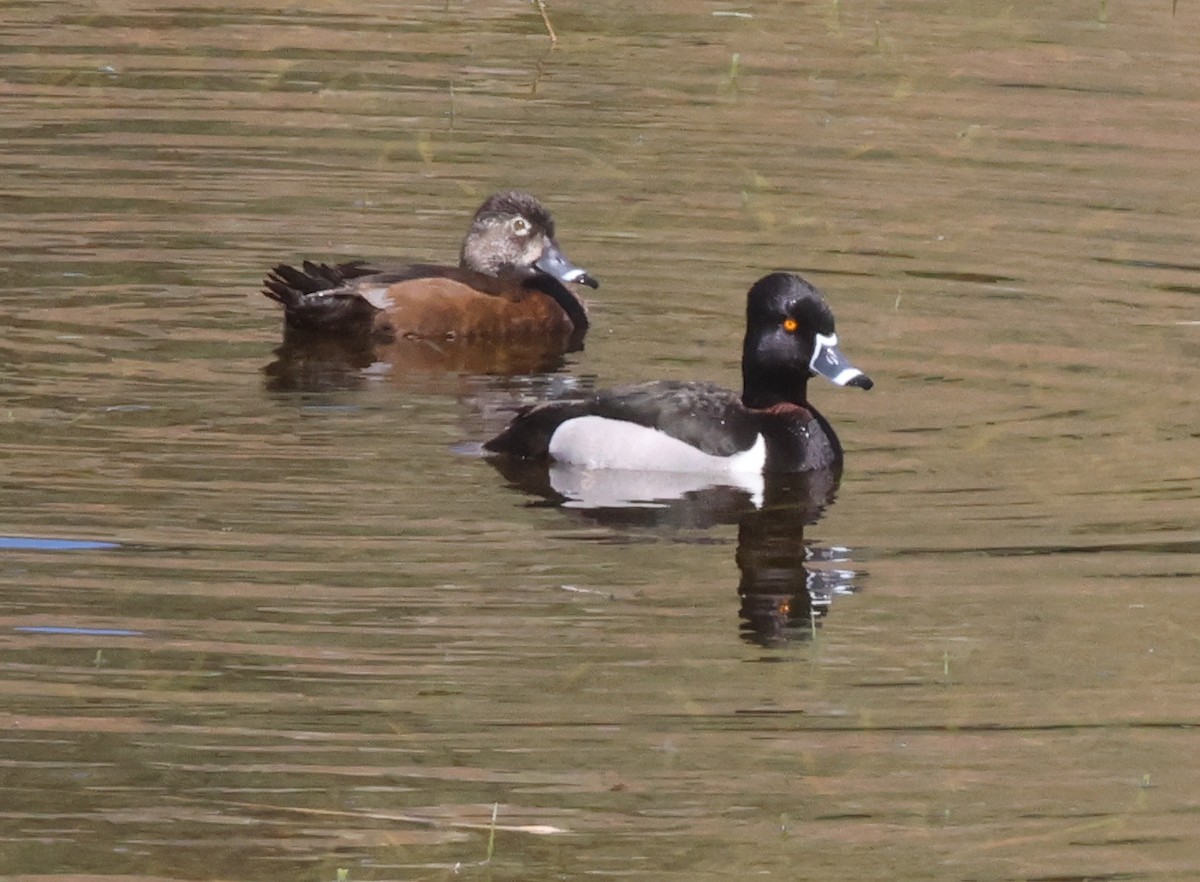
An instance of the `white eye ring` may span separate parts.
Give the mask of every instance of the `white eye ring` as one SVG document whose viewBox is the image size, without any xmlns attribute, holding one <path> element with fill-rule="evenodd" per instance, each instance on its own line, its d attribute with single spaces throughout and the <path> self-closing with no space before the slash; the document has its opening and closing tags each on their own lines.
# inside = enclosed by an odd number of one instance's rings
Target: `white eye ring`
<svg viewBox="0 0 1200 882">
<path fill-rule="evenodd" d="M 518 217 L 513 220 L 512 227 L 515 232 L 522 235 L 528 233 L 531 228 L 530 224 L 524 217 Z"/>
</svg>

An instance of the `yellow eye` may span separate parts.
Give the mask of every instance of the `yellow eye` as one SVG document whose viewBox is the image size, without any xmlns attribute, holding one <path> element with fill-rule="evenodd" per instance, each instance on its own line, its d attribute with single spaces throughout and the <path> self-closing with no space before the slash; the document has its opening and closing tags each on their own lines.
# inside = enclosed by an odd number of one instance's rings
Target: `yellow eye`
<svg viewBox="0 0 1200 882">
<path fill-rule="evenodd" d="M 787 333 L 793 333 L 797 331 L 798 327 L 798 322 L 794 319 L 789 317 L 783 321 L 782 326 Z"/>
<path fill-rule="evenodd" d="M 515 232 L 522 235 L 526 233 L 530 230 L 530 224 L 526 219 L 519 217 L 514 219 L 512 226 Z"/>
</svg>

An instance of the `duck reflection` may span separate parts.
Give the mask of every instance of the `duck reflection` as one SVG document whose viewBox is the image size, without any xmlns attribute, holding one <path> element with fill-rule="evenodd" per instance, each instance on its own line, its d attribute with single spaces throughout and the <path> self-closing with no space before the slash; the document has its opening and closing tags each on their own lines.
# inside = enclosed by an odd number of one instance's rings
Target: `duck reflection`
<svg viewBox="0 0 1200 882">
<path fill-rule="evenodd" d="M 450 378 L 466 376 L 506 377 L 536 374 L 550 374 L 562 370 L 566 361 L 562 347 L 556 344 L 542 346 L 535 342 L 517 346 L 462 340 L 399 339 L 382 343 L 291 333 L 275 352 L 276 359 L 264 368 L 267 389 L 275 393 L 352 391 L 361 389 L 373 382 L 385 382 L 419 390 L 445 383 Z"/>
<path fill-rule="evenodd" d="M 586 469 L 500 457 L 487 460 L 513 488 L 595 523 L 620 529 L 701 530 L 733 523 L 739 528 L 735 560 L 741 573 L 738 586 L 740 631 L 745 640 L 764 646 L 777 646 L 809 637 L 827 614 L 835 596 L 856 591 L 860 575 L 850 567 L 849 549 L 806 541 L 804 529 L 818 522 L 835 498 L 841 473 L 831 470 L 759 477 L 742 485 L 712 485 L 704 475 Z"/>
<path fill-rule="evenodd" d="M 815 524 L 834 501 L 839 477 L 828 470 L 813 473 L 780 476 L 766 488 L 761 505 L 739 516 L 736 561 L 741 574 L 738 589 L 743 636 L 763 645 L 775 645 L 809 635 L 828 612 L 835 595 L 853 593 L 859 574 L 848 568 L 850 549 L 805 541 L 804 528 Z"/>
</svg>

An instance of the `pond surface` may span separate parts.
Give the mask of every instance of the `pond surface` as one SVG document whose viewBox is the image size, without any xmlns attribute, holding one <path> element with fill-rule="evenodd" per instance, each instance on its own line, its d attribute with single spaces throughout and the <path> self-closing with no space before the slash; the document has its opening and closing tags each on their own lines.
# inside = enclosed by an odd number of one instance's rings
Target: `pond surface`
<svg viewBox="0 0 1200 882">
<path fill-rule="evenodd" d="M 1194 759 L 1200 700 L 1200 452 L 1195 390 L 1200 349 L 1200 10 L 1188 3 L 942 4 L 548 0 L 557 47 L 526 0 L 419 3 L 62 2 L 7 3 L 1 23 L 0 213 L 0 513 L 0 875 L 15 878 L 331 880 L 344 868 L 352 879 L 1194 879 L 1200 876 L 1200 769 Z M 668 507 L 576 507 L 471 453 L 514 405 L 574 386 L 665 377 L 737 383 L 744 290 L 770 268 L 795 269 L 827 291 L 846 353 L 877 381 L 872 392 L 810 386 L 847 447 L 846 475 L 823 516 L 792 489 L 759 510 L 720 490 Z M 273 369 L 281 317 L 257 291 L 265 269 L 281 259 L 455 258 L 469 215 L 490 191 L 529 188 L 553 208 L 565 252 L 600 278 L 587 345 L 548 376 L 488 377 L 387 364 L 333 376 Z"/>
</svg>

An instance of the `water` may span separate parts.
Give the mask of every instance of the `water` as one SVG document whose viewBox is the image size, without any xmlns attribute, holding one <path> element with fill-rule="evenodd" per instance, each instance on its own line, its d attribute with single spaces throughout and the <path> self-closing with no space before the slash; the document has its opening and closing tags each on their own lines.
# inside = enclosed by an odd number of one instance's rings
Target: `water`
<svg viewBox="0 0 1200 882">
<path fill-rule="evenodd" d="M 534 8 L 514 1 L 417 5 L 9 4 L 0 27 L 3 56 L 0 399 L 0 720 L 2 876 L 305 879 L 583 878 L 992 879 L 1197 878 L 1197 774 L 1191 761 L 1200 651 L 1189 624 L 1200 611 L 1194 367 L 1200 351 L 1197 14 L 1185 4 L 975 5 L 548 3 L 561 43 L 551 50 Z M 847 474 L 825 512 L 806 494 L 757 514 L 743 497 L 714 491 L 668 507 L 582 509 L 470 453 L 511 406 L 577 384 L 694 377 L 736 385 L 743 292 L 760 273 L 796 269 L 828 292 L 846 354 L 878 382 L 871 392 L 811 386 L 847 448 Z M 280 316 L 256 289 L 277 260 L 397 257 L 452 261 L 470 213 L 491 190 L 530 188 L 554 209 L 565 251 L 600 278 L 587 345 L 554 374 L 506 379 L 382 365 L 363 371 L 272 373 Z"/>
</svg>

